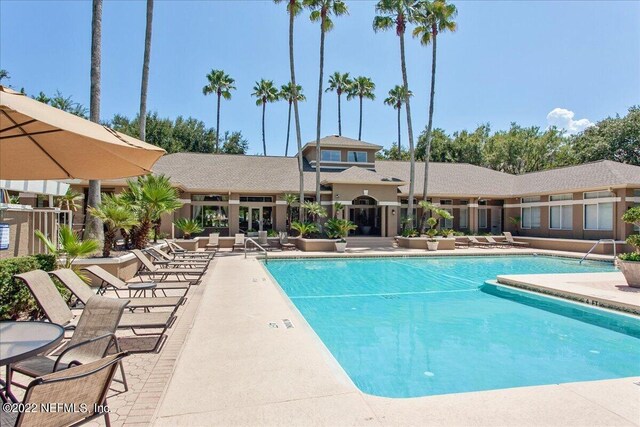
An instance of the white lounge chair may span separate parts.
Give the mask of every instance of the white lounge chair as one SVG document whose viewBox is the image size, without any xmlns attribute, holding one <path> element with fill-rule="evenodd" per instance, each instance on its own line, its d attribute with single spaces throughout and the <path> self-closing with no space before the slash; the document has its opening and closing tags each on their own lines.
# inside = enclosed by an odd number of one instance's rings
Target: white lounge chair
<svg viewBox="0 0 640 427">
<path fill-rule="evenodd" d="M 234 242 L 232 251 L 234 251 L 238 249 L 244 250 L 245 240 L 245 234 L 241 233 L 236 233 L 235 236 L 235 242 Z"/>
<path fill-rule="evenodd" d="M 219 238 L 220 234 L 218 233 L 210 233 L 209 236 L 209 240 L 205 248 L 207 250 L 217 250 L 219 247 Z"/>
</svg>

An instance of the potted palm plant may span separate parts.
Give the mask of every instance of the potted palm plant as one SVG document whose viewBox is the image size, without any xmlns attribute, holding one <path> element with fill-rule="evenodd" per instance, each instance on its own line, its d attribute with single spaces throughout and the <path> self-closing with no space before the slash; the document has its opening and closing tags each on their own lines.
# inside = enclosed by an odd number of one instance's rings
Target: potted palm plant
<svg viewBox="0 0 640 427">
<path fill-rule="evenodd" d="M 191 239 L 192 234 L 196 234 L 201 232 L 204 230 L 200 223 L 192 219 L 183 218 L 179 218 L 173 223 L 183 234 L 183 239 Z"/>
<path fill-rule="evenodd" d="M 633 252 L 620 254 L 618 257 L 618 266 L 630 287 L 636 287 L 640 288 L 640 233 L 630 234 L 626 240 L 627 244 L 631 245 L 635 249 Z M 640 206 L 635 207 L 630 209 L 622 216 L 622 220 L 627 223 L 640 227 Z"/>
<path fill-rule="evenodd" d="M 430 251 L 437 251 L 439 241 L 434 237 L 439 233 L 435 228 L 438 222 L 437 218 L 431 217 L 426 220 L 426 224 L 430 227 L 427 231 L 427 235 L 430 237 L 427 240 L 427 249 Z"/>
<path fill-rule="evenodd" d="M 354 223 L 346 219 L 342 219 L 332 218 L 325 223 L 325 230 L 328 237 L 334 239 L 340 239 L 335 242 L 335 248 L 337 252 L 341 253 L 346 250 L 347 243 L 346 238 L 349 232 L 356 229 L 357 227 Z"/>
</svg>

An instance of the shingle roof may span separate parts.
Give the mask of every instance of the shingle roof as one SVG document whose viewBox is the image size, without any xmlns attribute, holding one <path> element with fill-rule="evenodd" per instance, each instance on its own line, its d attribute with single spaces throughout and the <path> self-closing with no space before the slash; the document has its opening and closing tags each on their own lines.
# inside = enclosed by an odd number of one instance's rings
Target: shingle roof
<svg viewBox="0 0 640 427">
<path fill-rule="evenodd" d="M 321 147 L 336 148 L 349 148 L 372 149 L 379 150 L 383 148 L 382 146 L 346 137 L 342 136 L 334 135 L 329 135 L 331 136 L 324 137 L 320 139 L 320 143 Z M 301 151 L 305 151 L 308 147 L 315 146 L 315 140 L 307 142 L 303 147 Z"/>
<path fill-rule="evenodd" d="M 602 161 L 532 173 L 516 176 L 469 164 L 441 163 L 430 163 L 429 174 L 429 194 L 435 196 L 458 196 L 462 197 L 485 196 L 503 197 L 575 191 L 625 185 L 640 186 L 640 167 L 608 161 Z M 274 157 L 188 153 L 176 153 L 163 156 L 154 167 L 154 172 L 167 174 L 174 183 L 189 191 L 246 192 L 298 192 L 298 166 L 296 157 Z M 403 194 L 408 194 L 409 163 L 400 161 L 377 161 L 375 171 L 355 166 L 342 171 L 322 170 L 321 182 L 330 183 L 334 182 L 383 183 L 385 179 L 395 179 L 405 182 L 398 182 L 400 190 Z M 305 192 L 315 191 L 315 171 L 305 163 L 304 174 Z M 417 162 L 415 174 L 415 194 L 421 194 L 424 175 L 424 163 Z"/>
</svg>

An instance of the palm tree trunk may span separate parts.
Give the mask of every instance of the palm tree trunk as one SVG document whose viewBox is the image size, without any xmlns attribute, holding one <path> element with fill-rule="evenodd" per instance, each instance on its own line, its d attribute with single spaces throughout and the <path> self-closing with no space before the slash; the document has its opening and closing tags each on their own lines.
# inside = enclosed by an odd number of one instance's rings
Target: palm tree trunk
<svg viewBox="0 0 640 427">
<path fill-rule="evenodd" d="M 340 137 L 342 133 L 341 130 L 341 94 L 342 93 L 338 92 L 338 121 L 339 135 Z"/>
<path fill-rule="evenodd" d="M 262 110 L 262 133 L 263 151 L 265 157 L 267 154 L 266 149 L 265 128 L 265 122 L 266 104 L 266 100 L 263 101 Z"/>
<path fill-rule="evenodd" d="M 431 140 L 432 125 L 434 108 L 435 86 L 436 64 L 437 34 L 437 29 L 433 28 L 432 47 L 432 63 L 431 78 L 430 99 L 428 123 L 425 140 L 426 140 L 425 155 L 425 168 L 423 188 L 423 200 L 427 200 L 428 186 L 428 174 L 430 158 Z"/>
<path fill-rule="evenodd" d="M 411 218 L 411 228 L 414 228 L 414 207 L 415 173 L 415 162 L 414 143 L 410 107 L 409 90 L 407 77 L 405 56 L 404 35 L 404 31 L 400 33 L 401 65 L 404 89 L 407 95 L 405 100 L 408 130 L 408 139 L 410 162 L 409 194 L 408 207 L 408 217 Z"/>
<path fill-rule="evenodd" d="M 398 156 L 399 156 L 398 160 L 400 160 L 401 152 L 401 106 L 398 106 L 397 122 L 398 132 Z"/>
<path fill-rule="evenodd" d="M 291 82 L 293 89 L 293 100 L 295 124 L 296 128 L 298 166 L 299 170 L 299 197 L 300 203 L 304 202 L 304 167 L 302 155 L 302 145 L 297 95 L 297 89 L 295 75 L 294 52 L 294 22 L 295 16 L 293 12 L 293 9 L 295 5 L 295 0 L 290 0 L 289 7 L 289 50 L 290 64 Z M 303 210 L 299 208 L 299 220 L 303 221 Z"/>
<path fill-rule="evenodd" d="M 361 140 L 362 125 L 363 109 L 363 98 L 361 95 L 359 98 L 359 105 L 360 109 L 359 116 L 359 129 L 358 140 Z"/>
<path fill-rule="evenodd" d="M 91 85 L 90 92 L 90 120 L 96 123 L 100 122 L 100 85 L 101 63 L 101 30 L 102 8 L 102 0 L 93 0 L 92 11 L 91 65 L 90 78 Z M 88 212 L 85 218 L 85 231 L 84 238 L 88 238 L 95 239 L 101 242 L 104 240 L 104 234 L 102 221 Z M 101 202 L 101 185 L 99 180 L 90 180 L 89 183 L 87 206 L 98 207 Z"/>
<path fill-rule="evenodd" d="M 149 72 L 150 55 L 152 32 L 153 8 L 153 0 L 147 0 L 146 23 L 145 46 L 144 50 L 141 89 L 139 123 L 139 133 L 140 139 L 144 141 L 146 138 L 146 121 L 147 99 Z"/>
<path fill-rule="evenodd" d="M 290 127 L 291 121 L 292 103 L 293 102 L 289 101 L 288 111 L 287 132 L 286 140 L 285 153 L 285 157 L 287 157 L 288 153 L 288 149 L 290 138 Z"/>
<path fill-rule="evenodd" d="M 215 153 L 219 153 L 219 146 L 220 124 L 220 117 L 221 97 L 221 93 L 218 93 L 217 98 L 217 108 L 216 129 L 216 138 Z"/>
<path fill-rule="evenodd" d="M 324 55 L 324 46 L 325 34 L 321 21 L 320 52 L 319 83 L 318 94 L 317 126 L 316 131 L 316 154 L 315 171 L 316 181 L 315 190 L 316 202 L 320 204 L 320 165 L 321 155 L 320 142 L 321 130 L 322 96 L 323 77 Z"/>
</svg>

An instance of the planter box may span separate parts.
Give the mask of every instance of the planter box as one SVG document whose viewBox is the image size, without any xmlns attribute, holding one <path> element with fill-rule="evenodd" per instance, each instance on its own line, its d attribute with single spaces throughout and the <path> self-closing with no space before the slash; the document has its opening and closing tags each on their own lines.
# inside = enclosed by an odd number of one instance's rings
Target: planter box
<svg viewBox="0 0 640 427">
<path fill-rule="evenodd" d="M 299 249 L 306 252 L 335 252 L 335 243 L 337 239 L 310 239 L 298 237 L 295 241 L 298 248 Z M 292 238 L 289 240 L 293 242 Z"/>
<path fill-rule="evenodd" d="M 175 243 L 184 249 L 188 251 L 194 251 L 198 249 L 200 239 L 194 239 L 178 239 L 174 240 Z"/>
<path fill-rule="evenodd" d="M 404 248 L 411 249 L 427 249 L 427 243 L 428 237 L 419 237 L 411 238 L 398 236 L 396 237 L 399 246 Z M 436 238 L 438 241 L 438 250 L 455 250 L 455 238 Z"/>
<path fill-rule="evenodd" d="M 618 259 L 618 266 L 624 276 L 626 280 L 628 285 L 635 288 L 640 288 L 640 262 L 632 261 L 625 261 Z"/>
</svg>

